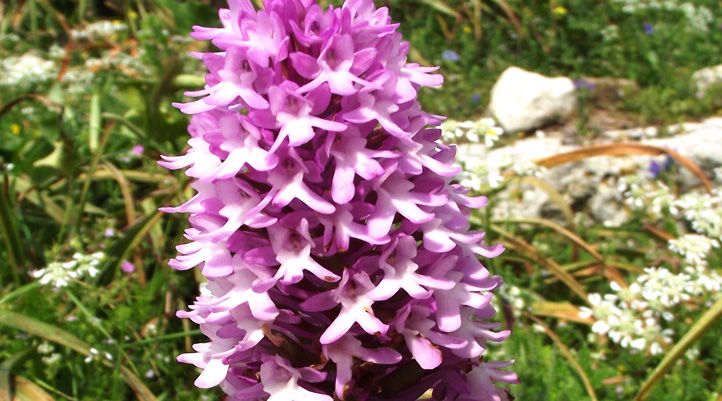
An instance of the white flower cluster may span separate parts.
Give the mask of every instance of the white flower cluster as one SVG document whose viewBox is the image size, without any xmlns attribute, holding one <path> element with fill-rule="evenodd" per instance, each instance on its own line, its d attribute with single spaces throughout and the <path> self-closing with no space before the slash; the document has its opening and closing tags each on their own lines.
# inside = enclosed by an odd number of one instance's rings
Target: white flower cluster
<svg viewBox="0 0 722 401">
<path fill-rule="evenodd" d="M 80 30 L 72 29 L 71 31 L 71 35 L 75 40 L 82 39 L 95 40 L 103 38 L 107 38 L 117 33 L 126 31 L 128 28 L 126 24 L 116 20 L 114 21 L 109 21 L 105 20 L 103 21 L 96 22 L 89 24 Z"/>
<path fill-rule="evenodd" d="M 710 295 L 716 296 L 722 288 L 722 277 L 713 271 L 686 269 L 684 273 L 674 273 L 665 268 L 647 268 L 644 275 L 639 276 L 628 288 L 624 288 L 615 282 L 611 283 L 612 292 L 604 295 L 593 293 L 589 294 L 589 300 L 592 307 L 581 307 L 579 315 L 584 318 L 592 317 L 596 320 L 591 329 L 594 333 L 607 336 L 611 341 L 625 348 L 631 348 L 639 351 L 648 350 L 652 355 L 662 354 L 665 345 L 672 342 L 671 336 L 675 334 L 672 329 L 663 327 L 664 322 L 674 320 L 672 309 L 682 303 Z"/>
<path fill-rule="evenodd" d="M 515 318 L 520 318 L 522 311 L 526 310 L 528 304 L 527 299 L 532 298 L 534 295 L 529 291 L 513 285 L 506 285 L 499 288 L 498 290 L 494 292 L 494 296 L 491 301 L 495 309 L 501 310 L 505 307 L 502 303 L 502 299 L 512 306 L 511 311 Z"/>
<path fill-rule="evenodd" d="M 513 163 L 512 167 L 517 176 L 531 176 L 539 178 L 542 178 L 547 170 L 546 167 L 540 166 L 530 161 L 525 161 L 521 162 Z"/>
<path fill-rule="evenodd" d="M 0 43 L 5 42 L 12 44 L 21 41 L 21 37 L 16 34 L 11 32 L 12 33 L 0 33 Z"/>
<path fill-rule="evenodd" d="M 461 122 L 449 119 L 441 123 L 442 141 L 449 143 L 456 143 L 463 142 L 483 145 L 483 149 L 474 148 L 482 154 L 486 149 L 491 148 L 503 133 L 503 129 L 497 126 L 493 118 L 483 118 L 477 121 L 467 121 Z M 511 165 L 511 160 L 505 161 L 499 165 L 492 166 L 485 159 L 475 152 L 468 152 L 469 148 L 461 148 L 457 154 L 457 160 L 462 170 L 457 179 L 460 184 L 478 192 L 486 183 L 495 189 L 503 180 L 501 172 Z"/>
<path fill-rule="evenodd" d="M 649 349 L 652 354 L 662 353 L 664 343 L 670 343 L 671 329 L 663 327 L 663 323 L 674 319 L 673 309 L 686 302 L 702 302 L 706 299 L 719 297 L 722 286 L 722 278 L 717 271 L 708 269 L 707 256 L 722 242 L 722 202 L 717 189 L 712 194 L 688 193 L 678 198 L 665 184 L 640 175 L 631 175 L 620 178 L 618 190 L 624 194 L 625 203 L 633 209 L 646 211 L 650 218 L 659 219 L 665 216 L 682 217 L 695 232 L 682 234 L 679 238 L 667 241 L 668 250 L 682 257 L 681 272 L 673 272 L 664 267 L 648 268 L 627 288 L 622 288 L 616 283 L 612 283 L 612 292 L 604 295 L 590 293 L 589 298 L 592 308 L 582 308 L 580 316 L 594 318 L 593 332 L 607 337 L 623 347 L 641 350 Z"/>
<path fill-rule="evenodd" d="M 623 194 L 625 204 L 629 207 L 635 210 L 646 210 L 650 217 L 657 219 L 663 216 L 664 211 L 668 211 L 674 214 L 678 214 L 677 199 L 668 186 L 658 181 L 653 182 L 645 178 L 638 175 L 629 175 L 620 178 L 618 187 L 618 191 Z"/>
<path fill-rule="evenodd" d="M 498 126 L 493 118 L 483 118 L 477 121 L 465 121 L 461 122 L 449 119 L 441 123 L 442 137 L 442 141 L 449 143 L 453 143 L 463 141 L 474 143 L 481 143 L 482 141 L 487 148 L 491 148 L 494 144 L 504 132 L 502 128 Z"/>
<path fill-rule="evenodd" d="M 492 164 L 487 157 L 487 150 L 493 146 L 504 132 L 502 128 L 498 126 L 492 118 L 483 118 L 477 121 L 468 121 L 460 122 L 453 120 L 446 120 L 441 124 L 442 140 L 446 143 L 462 143 L 457 152 L 457 160 L 462 171 L 457 177 L 458 183 L 479 192 L 484 185 L 488 185 L 492 188 L 497 188 L 504 180 L 502 172 L 509 169 L 513 169 L 517 176 L 532 176 L 541 177 L 546 169 L 529 161 L 523 162 L 515 162 L 509 154 L 503 152 Z M 467 143 L 475 144 L 467 147 Z"/>
<path fill-rule="evenodd" d="M 49 284 L 56 288 L 65 287 L 69 285 L 70 281 L 79 279 L 86 275 L 94 278 L 99 272 L 97 267 L 105 257 L 105 253 L 97 252 L 89 255 L 84 255 L 80 253 L 75 253 L 70 261 L 64 262 L 52 262 L 45 268 L 32 272 L 33 277 L 38 278 L 39 283 L 45 285 Z"/>
<path fill-rule="evenodd" d="M 37 346 L 37 350 L 40 355 L 42 355 L 41 360 L 44 363 L 49 366 L 54 365 L 62 359 L 62 355 L 53 351 L 55 351 L 55 347 L 47 342 L 44 341 Z"/>
<path fill-rule="evenodd" d="M 617 39 L 619 36 L 619 28 L 617 25 L 613 24 L 606 27 L 599 32 L 602 36 L 603 40 L 608 42 Z"/>
<path fill-rule="evenodd" d="M 697 234 L 685 234 L 679 238 L 668 241 L 668 246 L 670 250 L 680 255 L 684 258 L 684 262 L 688 267 L 692 267 L 698 270 L 706 268 L 707 264 L 707 254 L 714 248 L 719 247 L 719 242 L 715 239 Z"/>
<path fill-rule="evenodd" d="M 473 190 L 480 191 L 483 186 L 487 184 L 493 188 L 497 188 L 504 179 L 501 173 L 510 166 L 510 163 L 504 163 L 497 165 L 491 165 L 486 159 L 476 155 L 459 153 L 457 157 L 457 161 L 462 168 L 462 172 L 456 177 L 460 184 Z"/>
<path fill-rule="evenodd" d="M 67 93 L 77 98 L 88 93 L 96 85 L 93 83 L 102 78 L 103 73 L 117 71 L 121 76 L 133 79 L 140 79 L 147 78 L 153 75 L 153 70 L 142 59 L 141 55 L 132 55 L 122 52 L 106 52 L 99 58 L 90 58 L 86 60 L 84 64 L 70 68 L 65 75 L 63 81 L 67 86 Z"/>
<path fill-rule="evenodd" d="M 46 83 L 54 79 L 58 73 L 58 69 L 56 65 L 53 61 L 44 59 L 30 52 L 18 57 L 8 57 L 0 60 L 0 88 L 4 87 L 11 88 L 16 91 L 26 91 L 38 84 Z"/>
<path fill-rule="evenodd" d="M 710 23 L 714 20 L 712 13 L 707 7 L 701 6 L 696 6 L 689 2 L 683 2 L 672 0 L 615 0 L 615 3 L 622 5 L 622 10 L 627 13 L 638 13 L 647 10 L 663 10 L 671 12 L 682 12 L 688 20 L 690 29 L 701 32 L 708 32 Z"/>
<path fill-rule="evenodd" d="M 149 76 L 153 73 L 151 70 L 143 61 L 140 56 L 136 56 L 121 52 L 106 52 L 102 58 L 93 58 L 86 60 L 85 65 L 86 70 L 92 73 L 105 69 L 107 70 L 112 69 L 119 70 L 128 76 L 134 77 Z"/>
<path fill-rule="evenodd" d="M 678 213 L 683 216 L 697 233 L 722 242 L 722 198 L 720 197 L 719 188 L 712 194 L 687 193 L 674 202 Z"/>
</svg>

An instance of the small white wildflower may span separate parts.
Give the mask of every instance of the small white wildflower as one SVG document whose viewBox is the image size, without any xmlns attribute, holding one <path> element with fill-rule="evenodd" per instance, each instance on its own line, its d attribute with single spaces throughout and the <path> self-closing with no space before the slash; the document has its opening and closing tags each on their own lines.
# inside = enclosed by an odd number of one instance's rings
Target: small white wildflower
<svg viewBox="0 0 722 401">
<path fill-rule="evenodd" d="M 532 162 L 528 161 L 526 162 L 516 163 L 512 166 L 517 175 L 522 176 L 533 176 L 539 178 L 541 178 L 547 169 Z"/>
<path fill-rule="evenodd" d="M 650 353 L 653 355 L 658 355 L 662 353 L 663 351 L 663 349 L 661 345 L 657 342 L 653 342 L 650 346 Z"/>
<path fill-rule="evenodd" d="M 63 267 L 62 263 L 52 262 L 45 268 L 31 272 L 32 276 L 39 279 L 38 281 L 40 284 L 47 285 L 49 284 L 56 288 L 66 287 L 72 278 L 71 271 Z"/>
<path fill-rule="evenodd" d="M 690 347 L 685 353 L 685 357 L 690 360 L 693 361 L 698 359 L 700 354 L 700 353 L 699 349 L 695 347 Z"/>
<path fill-rule="evenodd" d="M 446 142 L 455 142 L 462 138 L 471 143 L 479 143 L 483 137 L 484 145 L 488 148 L 492 147 L 494 144 L 504 132 L 502 128 L 496 125 L 496 122 L 491 118 L 483 118 L 477 121 L 466 121 L 460 122 L 452 120 L 446 120 L 441 124 L 442 138 Z"/>
<path fill-rule="evenodd" d="M 52 353 L 55 349 L 53 345 L 52 345 L 47 342 L 44 341 L 38 345 L 37 348 L 38 353 L 43 354 L 48 354 Z"/>
<path fill-rule="evenodd" d="M 619 27 L 616 25 L 610 25 L 601 30 L 600 34 L 602 35 L 603 40 L 608 42 L 617 39 L 619 35 Z"/>
<path fill-rule="evenodd" d="M 41 361 L 45 364 L 49 366 L 53 365 L 59 362 L 62 358 L 61 354 L 57 353 L 52 353 L 52 354 L 45 356 L 41 357 Z"/>
<path fill-rule="evenodd" d="M 706 266 L 706 257 L 712 248 L 720 247 L 718 241 L 698 234 L 686 234 L 677 239 L 675 239 L 668 241 L 668 246 L 670 250 L 684 257 L 684 261 L 689 265 L 695 266 L 699 265 Z"/>
</svg>

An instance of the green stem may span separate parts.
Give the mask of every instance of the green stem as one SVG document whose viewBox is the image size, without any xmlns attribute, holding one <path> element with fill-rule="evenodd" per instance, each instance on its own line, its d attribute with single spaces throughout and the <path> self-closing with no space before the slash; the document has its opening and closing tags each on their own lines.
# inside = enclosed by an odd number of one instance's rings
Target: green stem
<svg viewBox="0 0 722 401">
<path fill-rule="evenodd" d="M 30 0 L 28 3 L 30 19 L 31 30 L 33 38 L 37 41 L 38 39 L 38 30 L 37 15 L 37 11 L 35 3 L 35 0 Z"/>
<path fill-rule="evenodd" d="M 11 266 L 10 270 L 13 280 L 18 287 L 22 284 L 19 271 L 24 263 L 23 253 L 21 243 L 14 218 L 9 199 L 10 194 L 8 189 L 8 185 L 4 185 L 0 192 L 0 229 L 7 252 L 9 261 Z M 9 184 L 5 175 L 5 184 Z M 0 276 L 0 285 L 2 283 Z"/>
<path fill-rule="evenodd" d="M 147 339 L 130 343 L 126 343 L 121 345 L 122 348 L 128 348 L 140 345 L 151 344 L 167 340 L 189 336 L 198 335 L 202 334 L 201 330 L 193 330 L 189 331 L 174 333 L 152 338 Z"/>
<path fill-rule="evenodd" d="M 680 340 L 674 346 L 665 356 L 642 386 L 634 400 L 639 401 L 645 400 L 651 391 L 662 379 L 666 373 L 674 367 L 676 363 L 693 344 L 704 334 L 708 331 L 712 324 L 717 322 L 722 316 L 722 298 L 706 311 Z"/>
<path fill-rule="evenodd" d="M 112 130 L 112 126 L 107 126 L 100 135 L 100 138 L 97 147 L 92 156 L 90 165 L 88 169 L 86 178 L 83 183 L 80 198 L 78 204 L 77 213 L 75 217 L 73 234 L 78 236 L 82 222 L 82 216 L 87 198 L 89 189 L 93 174 L 102 156 L 105 145 L 106 144 Z M 92 110 L 97 110 L 97 113 L 100 114 L 99 106 L 98 108 Z M 99 125 L 101 116 L 97 116 Z M 97 93 L 93 97 L 100 96 Z M 91 120 L 97 118 L 91 116 Z"/>
<path fill-rule="evenodd" d="M 15 298 L 20 295 L 33 290 L 41 286 L 40 282 L 32 282 L 30 283 L 18 288 L 11 292 L 0 298 L 0 304 L 7 302 Z"/>
</svg>

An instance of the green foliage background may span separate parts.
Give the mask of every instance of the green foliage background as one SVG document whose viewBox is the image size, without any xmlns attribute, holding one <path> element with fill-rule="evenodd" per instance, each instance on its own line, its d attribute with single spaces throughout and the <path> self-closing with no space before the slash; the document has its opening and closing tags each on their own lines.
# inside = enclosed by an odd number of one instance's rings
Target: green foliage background
<svg viewBox="0 0 722 401">
<path fill-rule="evenodd" d="M 90 358 L 68 346 L 53 345 L 62 358 L 53 364 L 45 363 L 37 348 L 48 336 L 19 329 L 6 314 L 0 329 L 0 371 L 26 377 L 56 399 L 87 400 L 125 400 L 137 397 L 120 374 L 125 367 L 159 400 L 217 399 L 219 392 L 193 388 L 197 370 L 175 362 L 174 358 L 205 338 L 189 323 L 173 316 L 198 294 L 199 273 L 174 271 L 166 265 L 187 224 L 184 216 L 157 214 L 157 207 L 180 204 L 193 194 L 184 175 L 157 167 L 159 156 L 181 154 L 185 148 L 187 118 L 170 105 L 184 100 L 183 91 L 203 86 L 201 63 L 187 56 L 188 52 L 208 50 L 207 44 L 184 41 L 192 25 L 216 26 L 219 1 L 127 0 L 11 0 L 0 7 L 0 61 L 31 54 L 54 59 L 59 69 L 44 79 L 0 86 L 0 143 L 1 185 L 0 311 L 21 313 L 30 325 L 39 320 L 71 334 L 99 353 Z M 616 107 L 639 124 L 673 122 L 720 113 L 719 91 L 697 98 L 690 77 L 697 68 L 722 63 L 722 1 L 695 1 L 711 9 L 714 19 L 707 32 L 690 31 L 678 13 L 657 11 L 629 15 L 615 2 L 588 0 L 507 0 L 437 1 L 389 0 L 385 2 L 412 47 L 410 61 L 439 66 L 447 81 L 441 89 L 425 91 L 420 97 L 426 111 L 462 119 L 480 116 L 487 104 L 491 86 L 503 70 L 512 64 L 548 75 L 624 77 L 636 81 L 642 89 Z M 502 322 L 515 332 L 502 348 L 489 348 L 495 359 L 516 358 L 515 368 L 523 382 L 512 390 L 519 400 L 588 400 L 584 384 L 553 341 L 524 318 Z M 594 358 L 599 351 L 588 339 L 589 326 L 548 318 L 548 322 L 585 370 L 600 400 L 631 399 L 660 359 L 607 345 L 605 359 Z M 700 359 L 681 359 L 668 377 L 650 395 L 649 400 L 717 400 L 722 392 L 722 350 L 717 322 L 699 342 Z M 648 251 L 665 246 L 642 231 L 642 216 L 611 235 L 602 227 L 577 227 L 579 235 L 602 250 L 606 258 L 644 268 L 645 255 L 624 245 L 630 237 Z M 549 282 L 539 269 L 529 272 L 529 257 L 510 251 L 489 266 L 509 283 L 555 302 L 579 301 L 565 285 Z M 76 252 L 87 254 L 101 251 L 107 255 L 97 275 L 58 289 L 37 284 L 31 273 L 53 262 L 69 261 Z M 559 236 L 537 227 L 515 226 L 507 229 L 543 249 L 561 265 L 580 262 L 579 250 Z M 69 32 L 99 21 L 118 21 L 128 28 L 98 39 L 72 41 Z M 679 310 L 677 330 L 682 334 L 702 311 Z M 490 242 L 501 240 L 485 214 L 474 223 L 490 231 Z M 601 275 L 584 278 L 584 288 L 597 289 L 608 284 Z M 610 25 L 618 26 L 618 37 L 607 41 L 601 32 Z M 123 261 L 132 262 L 137 270 L 129 275 L 120 268 Z M 8 389 L 9 376 L 0 374 L 0 392 Z M 444 51 L 456 51 L 459 60 L 443 59 Z M 645 32 L 645 23 L 653 24 L 653 33 Z M 131 149 L 142 144 L 141 154 Z M 100 68 L 93 60 L 106 60 Z M 50 54 L 64 48 L 61 56 Z"/>
</svg>

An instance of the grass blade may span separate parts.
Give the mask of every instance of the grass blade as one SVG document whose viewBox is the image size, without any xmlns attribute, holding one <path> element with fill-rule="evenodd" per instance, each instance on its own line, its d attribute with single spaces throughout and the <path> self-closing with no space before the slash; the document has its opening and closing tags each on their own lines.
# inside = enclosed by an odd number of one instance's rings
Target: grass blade
<svg viewBox="0 0 722 401">
<path fill-rule="evenodd" d="M 597 401 L 598 399 L 596 395 L 589 379 L 582 367 L 563 342 L 549 326 L 545 324 L 542 320 L 527 312 L 523 313 L 537 324 L 543 328 L 546 333 L 554 342 L 559 348 L 562 353 L 570 363 L 573 369 L 578 373 L 584 384 L 584 386 L 592 401 Z"/>
<path fill-rule="evenodd" d="M 26 200 L 35 205 L 46 213 L 54 220 L 63 225 L 65 211 L 60 207 L 50 198 L 40 191 L 32 184 L 28 181 L 27 176 L 22 175 L 14 177 L 14 185 L 18 195 L 18 199 Z"/>
<path fill-rule="evenodd" d="M 658 146 L 636 143 L 617 143 L 613 144 L 608 144 L 591 146 L 564 153 L 559 154 L 534 161 L 537 165 L 549 168 L 564 164 L 583 160 L 588 158 L 600 156 L 657 155 L 668 155 L 692 173 L 695 177 L 699 179 L 709 193 L 712 192 L 713 186 L 705 174 L 699 166 L 690 159 L 674 150 Z"/>
<path fill-rule="evenodd" d="M 33 290 L 41 286 L 40 282 L 31 282 L 20 287 L 8 293 L 1 298 L 0 299 L 0 304 L 7 302 L 15 298 L 20 295 Z"/>
<path fill-rule="evenodd" d="M 141 345 L 148 344 L 153 344 L 167 340 L 191 336 L 201 335 L 202 331 L 198 329 L 194 330 L 173 333 L 161 336 L 153 336 L 155 337 L 139 341 L 126 343 L 121 345 L 122 348 L 129 348 Z"/>
<path fill-rule="evenodd" d="M 634 401 L 641 401 L 645 399 L 653 388 L 661 381 L 663 377 L 695 342 L 711 327 L 714 322 L 722 316 L 722 299 L 720 299 L 701 316 L 689 330 L 675 345 L 665 356 L 645 382 L 634 399 Z"/>
<path fill-rule="evenodd" d="M 16 376 L 14 379 L 15 389 L 15 397 L 10 400 L 14 401 L 55 401 L 55 399 L 39 386 L 36 384 L 20 376 Z"/>
<path fill-rule="evenodd" d="M 594 321 L 591 317 L 583 318 L 579 316 L 579 309 L 577 306 L 567 302 L 553 302 L 543 301 L 541 302 L 536 302 L 531 305 L 531 312 L 538 316 L 543 316 L 566 320 L 584 324 L 592 325 Z"/>
<path fill-rule="evenodd" d="M 31 356 L 34 349 L 35 348 L 31 347 L 13 355 L 0 364 L 0 401 L 8 400 L 9 401 L 13 400 L 13 383 L 12 381 L 11 372 L 15 366 L 21 364 Z"/>
<path fill-rule="evenodd" d="M 523 30 L 519 20 L 514 13 L 512 7 L 504 0 L 495 0 L 495 3 L 500 6 L 509 19 L 509 20 L 520 37 L 524 37 L 526 36 Z"/>
<path fill-rule="evenodd" d="M 23 249 L 16 223 L 9 199 L 8 185 L 2 185 L 2 189 L 0 189 L 0 232 L 7 251 L 10 267 L 10 272 L 16 285 L 21 286 L 20 273 L 21 269 L 24 263 L 24 258 Z M 5 177 L 5 184 L 7 184 L 7 177 Z"/>
<path fill-rule="evenodd" d="M 15 313 L 10 311 L 0 310 L 0 324 L 8 326 L 28 333 L 71 349 L 85 356 L 90 356 L 90 346 L 72 334 L 52 325 L 45 323 L 22 314 Z M 135 393 L 137 397 L 140 401 L 157 401 L 156 397 L 149 390 L 130 370 L 121 365 L 120 369 L 121 377 Z M 114 368 L 115 366 L 111 361 L 101 360 L 104 365 Z"/>
<path fill-rule="evenodd" d="M 548 219 L 536 218 L 510 218 L 495 222 L 496 223 L 532 224 L 545 226 L 554 230 L 571 241 L 578 246 L 586 251 L 596 259 L 602 263 L 604 260 L 603 256 L 596 251 L 593 247 L 571 231 Z"/>
<path fill-rule="evenodd" d="M 463 16 L 451 6 L 443 0 L 419 0 L 423 3 L 433 8 L 442 13 L 453 17 L 458 20 L 462 20 Z"/>
<path fill-rule="evenodd" d="M 100 99 L 100 93 L 96 93 L 91 97 L 90 108 L 89 133 L 89 147 L 91 152 L 94 153 L 96 152 L 98 147 L 100 134 L 101 134 L 101 122 Z"/>
<path fill-rule="evenodd" d="M 506 239 L 505 245 L 508 245 L 529 257 L 546 268 L 550 273 L 556 276 L 574 292 L 586 302 L 588 302 L 587 294 L 583 285 L 577 281 L 574 277 L 561 267 L 558 263 L 544 255 L 533 246 L 522 239 L 515 236 L 507 231 L 496 225 L 493 224 L 489 227 Z"/>
<path fill-rule="evenodd" d="M 119 185 L 125 208 L 127 225 L 130 225 L 134 223 L 136 219 L 135 208 L 135 202 L 129 182 L 119 169 L 117 169 L 110 161 L 104 161 L 103 166 L 106 169 Z"/>
<path fill-rule="evenodd" d="M 20 103 L 24 101 L 33 99 L 38 100 L 45 104 L 49 108 L 53 109 L 61 113 L 62 111 L 62 107 L 45 96 L 38 94 L 28 94 L 16 98 L 3 105 L 0 109 L 0 118 L 8 112 L 15 106 Z"/>
</svg>

